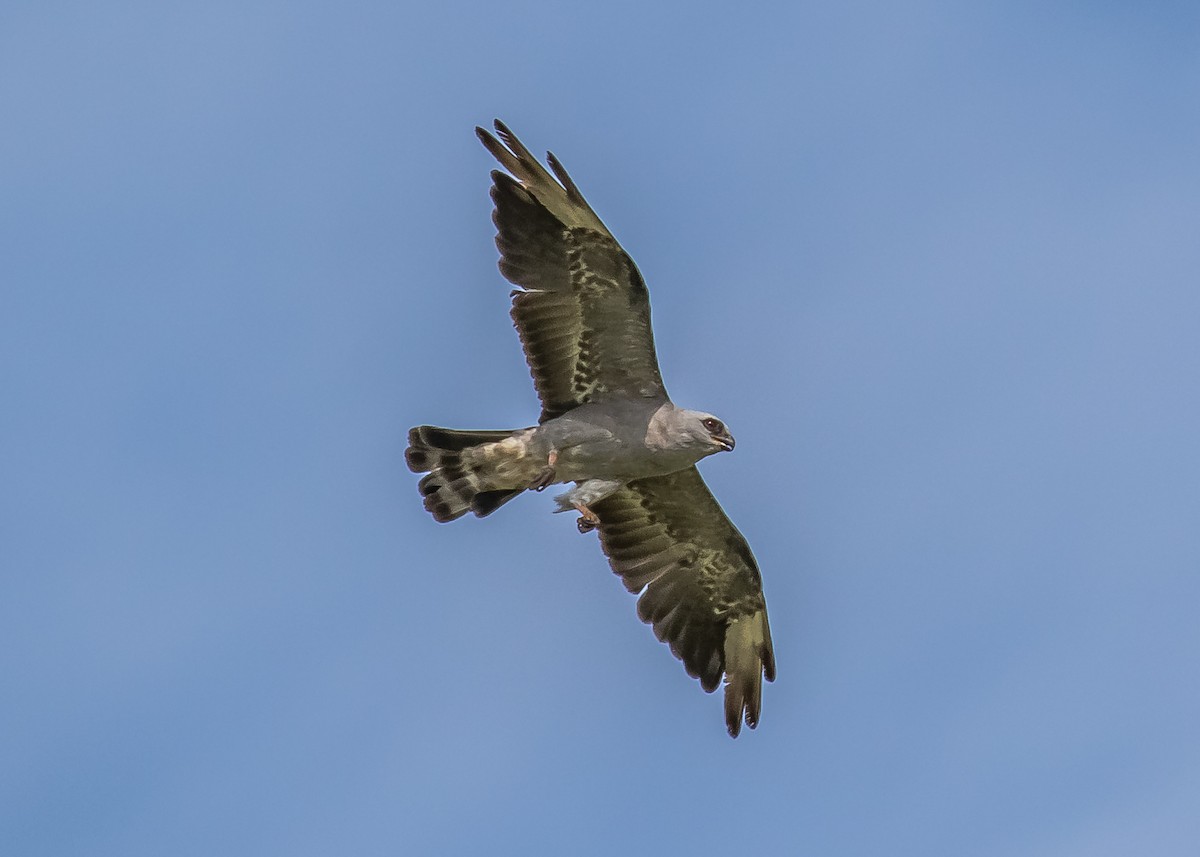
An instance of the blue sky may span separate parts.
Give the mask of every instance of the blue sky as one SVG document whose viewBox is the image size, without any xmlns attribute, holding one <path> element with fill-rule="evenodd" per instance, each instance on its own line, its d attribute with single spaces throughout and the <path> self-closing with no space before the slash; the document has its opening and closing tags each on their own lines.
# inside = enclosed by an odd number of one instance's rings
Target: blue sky
<svg viewBox="0 0 1200 857">
<path fill-rule="evenodd" d="M 1200 444 L 1200 15 L 1193 3 L 595 4 L 147 3 L 14 4 L 0 15 L 0 547 L 0 843 L 5 853 L 116 855 L 671 853 L 1102 855 L 1195 853 L 1200 801 Z M 538 152 L 552 148 L 637 262 L 651 287 L 662 369 L 676 401 L 721 414 L 740 443 L 702 469 L 763 566 L 779 668 L 757 731 L 726 737 L 719 696 L 706 696 L 650 633 L 593 543 L 543 495 L 524 497 L 490 519 L 436 526 L 425 513 L 401 455 L 408 426 L 523 427 L 538 413 L 490 242 L 489 159 L 471 130 L 500 115 Z"/>
</svg>

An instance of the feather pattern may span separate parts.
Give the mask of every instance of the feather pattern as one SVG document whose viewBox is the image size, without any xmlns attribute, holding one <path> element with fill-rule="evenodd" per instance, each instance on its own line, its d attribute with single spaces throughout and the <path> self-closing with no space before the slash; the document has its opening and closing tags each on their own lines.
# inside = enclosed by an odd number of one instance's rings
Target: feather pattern
<svg viewBox="0 0 1200 857">
<path fill-rule="evenodd" d="M 492 195 L 501 273 L 519 289 L 513 292 L 511 316 L 520 337 L 543 409 L 539 422 L 545 422 L 580 405 L 613 396 L 666 398 L 653 343 L 648 292 L 636 265 L 596 215 L 558 160 L 549 154 L 553 177 L 503 123 L 495 122 L 500 140 L 478 127 L 478 137 L 509 174 L 494 170 Z"/>
<path fill-rule="evenodd" d="M 695 467 L 666 475 L 635 480 L 590 508 L 599 518 L 600 542 L 612 568 L 631 592 L 639 593 L 638 614 L 709 693 L 715 690 L 724 674 L 726 721 L 729 733 L 736 737 L 743 722 L 754 729 L 760 716 L 762 678 L 774 681 L 775 663 L 759 569 L 746 542 L 718 504 Z"/>
</svg>

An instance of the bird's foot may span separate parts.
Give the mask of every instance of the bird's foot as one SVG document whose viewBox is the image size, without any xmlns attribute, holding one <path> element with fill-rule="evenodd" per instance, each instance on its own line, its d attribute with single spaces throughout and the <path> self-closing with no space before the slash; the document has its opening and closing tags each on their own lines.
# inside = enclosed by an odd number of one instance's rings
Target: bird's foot
<svg viewBox="0 0 1200 857">
<path fill-rule="evenodd" d="M 576 509 L 581 513 L 581 517 L 577 519 L 577 526 L 580 533 L 585 534 L 595 529 L 600 523 L 599 517 L 586 506 L 579 504 L 574 504 Z"/>
<path fill-rule="evenodd" d="M 556 466 L 558 455 L 557 450 L 552 449 L 548 456 L 547 465 L 528 486 L 529 490 L 540 492 L 550 485 L 554 483 L 556 479 Z"/>
</svg>

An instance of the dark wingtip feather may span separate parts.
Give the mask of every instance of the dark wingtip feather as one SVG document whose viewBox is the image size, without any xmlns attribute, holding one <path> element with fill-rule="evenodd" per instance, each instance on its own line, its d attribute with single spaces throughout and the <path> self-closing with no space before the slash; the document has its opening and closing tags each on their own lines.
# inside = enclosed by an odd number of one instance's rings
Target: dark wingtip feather
<svg viewBox="0 0 1200 857">
<path fill-rule="evenodd" d="M 727 731 L 731 738 L 737 738 L 740 733 L 742 721 L 742 714 L 740 707 L 736 709 L 732 708 L 730 704 L 730 699 L 727 693 L 726 700 L 726 717 Z"/>
<path fill-rule="evenodd" d="M 724 651 L 726 684 L 725 689 L 725 712 L 727 727 L 735 738 L 743 722 L 753 730 L 758 724 L 762 702 L 762 679 L 765 673 L 769 679 L 774 675 L 773 655 L 765 608 L 733 620 L 727 628 Z"/>
<path fill-rule="evenodd" d="M 724 705 L 727 730 L 732 738 L 736 738 L 740 733 L 743 721 L 751 730 L 757 728 L 761 707 L 760 687 L 755 683 L 745 686 L 735 679 L 726 683 Z"/>
<path fill-rule="evenodd" d="M 506 193 L 514 196 L 521 202 L 528 205 L 538 205 L 536 200 L 522 183 L 508 174 L 497 170 L 492 170 L 491 175 L 493 180 L 492 197 L 497 206 L 503 204 L 503 198 Z"/>
<path fill-rule="evenodd" d="M 724 711 L 727 730 L 731 736 L 736 738 L 740 731 L 744 708 L 744 698 L 741 685 L 734 676 L 727 674 L 724 692 Z"/>
<path fill-rule="evenodd" d="M 769 645 L 764 647 L 762 651 L 763 670 L 764 678 L 769 682 L 775 681 L 776 667 L 775 660 L 772 648 Z"/>
<path fill-rule="evenodd" d="M 522 166 L 518 156 L 484 129 L 477 127 L 476 134 L 480 141 L 488 151 L 504 168 L 515 175 L 523 176 Z M 507 142 L 507 138 L 502 134 L 502 138 Z"/>
<path fill-rule="evenodd" d="M 581 193 L 561 163 L 552 152 L 547 151 L 547 160 L 555 176 L 567 192 L 570 199 L 578 205 L 587 206 L 586 201 Z"/>
<path fill-rule="evenodd" d="M 541 184 L 543 180 L 549 180 L 549 175 L 529 150 L 513 132 L 501 120 L 495 119 L 494 125 L 501 140 L 507 148 L 512 164 L 500 157 L 501 163 L 515 175 L 523 181 L 528 183 Z"/>
</svg>

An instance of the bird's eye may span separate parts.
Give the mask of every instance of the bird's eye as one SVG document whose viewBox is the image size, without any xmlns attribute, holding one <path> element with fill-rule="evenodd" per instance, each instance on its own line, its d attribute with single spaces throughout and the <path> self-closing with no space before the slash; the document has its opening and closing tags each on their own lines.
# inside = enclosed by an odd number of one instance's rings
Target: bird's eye
<svg viewBox="0 0 1200 857">
<path fill-rule="evenodd" d="M 707 418 L 702 421 L 702 424 L 708 432 L 715 434 L 720 434 L 723 430 L 723 426 L 721 422 L 714 418 Z"/>
</svg>

